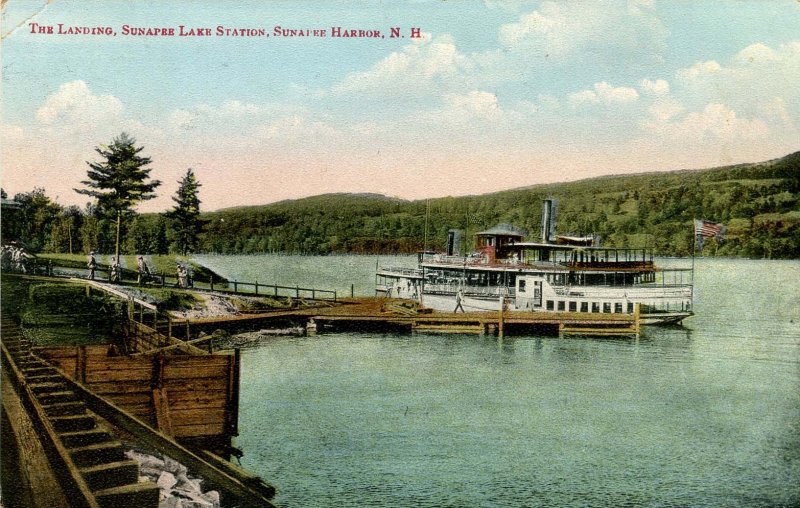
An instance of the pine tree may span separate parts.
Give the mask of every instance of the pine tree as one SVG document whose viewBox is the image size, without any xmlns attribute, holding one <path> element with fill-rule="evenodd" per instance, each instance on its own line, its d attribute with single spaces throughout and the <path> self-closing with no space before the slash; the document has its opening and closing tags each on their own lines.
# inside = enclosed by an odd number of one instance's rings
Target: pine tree
<svg viewBox="0 0 800 508">
<path fill-rule="evenodd" d="M 94 150 L 105 160 L 101 162 L 89 162 L 88 179 L 81 182 L 88 189 L 74 189 L 79 193 L 97 198 L 98 208 L 106 214 L 116 216 L 116 226 L 115 255 L 119 260 L 120 248 L 121 225 L 123 215 L 132 213 L 132 209 L 138 202 L 148 200 L 157 196 L 153 192 L 160 184 L 160 180 L 149 180 L 150 168 L 146 168 L 152 159 L 138 155 L 144 148 L 135 146 L 135 139 L 123 132 L 108 146 L 101 145 Z"/>
<path fill-rule="evenodd" d="M 177 248 L 181 254 L 186 255 L 195 251 L 199 240 L 199 234 L 204 222 L 200 218 L 200 201 L 198 197 L 198 190 L 201 185 L 197 180 L 191 168 L 189 168 L 184 176 L 179 182 L 179 188 L 172 200 L 176 203 L 176 207 L 165 215 L 172 220 L 172 227 Z"/>
</svg>

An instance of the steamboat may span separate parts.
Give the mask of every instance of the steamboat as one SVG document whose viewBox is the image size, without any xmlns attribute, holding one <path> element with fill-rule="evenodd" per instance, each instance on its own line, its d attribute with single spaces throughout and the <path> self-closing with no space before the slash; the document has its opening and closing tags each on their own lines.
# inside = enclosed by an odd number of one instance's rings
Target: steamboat
<svg viewBox="0 0 800 508">
<path fill-rule="evenodd" d="M 462 230 L 449 230 L 446 251 L 439 253 L 427 251 L 419 253 L 416 268 L 379 267 L 376 276 L 376 294 L 384 296 L 417 300 L 421 306 L 440 311 L 456 311 L 473 312 L 507 310 L 568 313 L 633 313 L 638 305 L 642 325 L 677 324 L 692 315 L 693 285 L 693 267 L 660 267 L 655 264 L 653 250 L 645 248 L 608 248 L 601 246 L 599 237 L 556 235 L 557 199 L 546 199 L 543 204 L 541 241 L 525 241 L 526 231 L 508 224 L 501 224 L 476 234 L 477 251 L 461 255 Z"/>
</svg>

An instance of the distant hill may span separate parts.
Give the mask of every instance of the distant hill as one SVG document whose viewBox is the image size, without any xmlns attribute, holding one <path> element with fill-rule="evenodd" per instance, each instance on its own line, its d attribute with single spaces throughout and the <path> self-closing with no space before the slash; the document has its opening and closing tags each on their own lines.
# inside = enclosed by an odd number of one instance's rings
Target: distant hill
<svg viewBox="0 0 800 508">
<path fill-rule="evenodd" d="M 476 232 L 505 221 L 533 232 L 539 231 L 542 199 L 553 196 L 559 200 L 558 233 L 600 234 L 607 246 L 652 247 L 664 255 L 690 255 L 693 243 L 693 218 L 703 218 L 728 225 L 727 236 L 723 242 L 707 241 L 704 247 L 705 254 L 776 258 L 800 258 L 800 151 L 771 161 L 714 168 L 600 177 L 565 183 L 545 184 L 481 195 L 409 201 L 376 194 L 328 194 L 258 206 L 230 208 L 202 214 L 208 222 L 202 241 L 202 249 L 209 252 L 234 253 L 276 252 L 309 254 L 414 252 L 425 247 L 442 248 L 447 230 L 453 228 L 466 230 L 468 240 Z"/>
</svg>

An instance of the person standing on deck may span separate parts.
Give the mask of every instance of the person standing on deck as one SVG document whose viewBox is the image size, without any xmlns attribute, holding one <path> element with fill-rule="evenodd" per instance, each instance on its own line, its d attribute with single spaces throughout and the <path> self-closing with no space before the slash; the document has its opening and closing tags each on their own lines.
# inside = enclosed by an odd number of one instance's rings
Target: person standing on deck
<svg viewBox="0 0 800 508">
<path fill-rule="evenodd" d="M 460 309 L 462 313 L 465 313 L 465 311 L 462 304 L 463 296 L 463 289 L 459 289 L 456 294 L 456 306 L 453 313 L 457 313 L 459 309 Z"/>
<path fill-rule="evenodd" d="M 97 267 L 97 263 L 95 257 L 95 252 L 91 251 L 88 257 L 87 263 L 87 267 L 89 270 L 89 279 L 94 280 Z"/>
</svg>

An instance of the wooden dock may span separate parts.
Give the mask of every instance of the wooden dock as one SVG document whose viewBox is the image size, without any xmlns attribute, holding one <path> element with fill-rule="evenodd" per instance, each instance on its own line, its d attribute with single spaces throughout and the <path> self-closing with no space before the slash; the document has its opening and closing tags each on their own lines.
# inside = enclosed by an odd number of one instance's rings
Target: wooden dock
<svg viewBox="0 0 800 508">
<path fill-rule="evenodd" d="M 287 326 L 302 326 L 311 334 L 327 330 L 345 329 L 351 331 L 384 329 L 424 333 L 486 334 L 503 336 L 507 334 L 520 335 L 591 336 L 639 336 L 640 320 L 638 305 L 633 313 L 614 313 L 544 312 L 508 310 L 500 312 L 441 312 L 420 308 L 416 301 L 381 297 L 351 297 L 334 300 L 311 301 L 312 305 L 305 308 L 187 319 L 167 318 L 170 323 L 159 325 L 158 311 L 152 305 L 137 301 L 140 319 L 136 320 L 137 312 L 132 310 L 131 320 L 148 333 L 139 333 L 140 341 L 167 328 L 166 338 L 150 342 L 152 349 L 172 345 L 192 354 L 187 348 L 197 349 L 193 342 L 203 334 L 209 334 L 219 329 L 232 333 Z M 105 284 L 92 284 L 97 288 L 107 291 L 114 290 Z M 146 326 L 148 311 L 152 314 L 151 322 Z M 140 343 L 137 348 L 141 351 L 149 349 Z M 172 330 L 182 340 L 173 339 Z"/>
<path fill-rule="evenodd" d="M 282 326 L 288 323 L 304 327 L 310 333 L 318 333 L 327 330 L 377 330 L 381 329 L 425 333 L 440 333 L 512 335 L 528 334 L 566 336 L 637 336 L 639 332 L 639 312 L 631 314 L 615 313 L 569 313 L 518 311 L 457 313 L 435 312 L 418 307 L 414 301 L 373 297 L 340 299 L 335 306 L 238 315 L 187 319 L 187 327 L 197 333 L 222 329 L 234 333 L 249 330 Z"/>
</svg>

